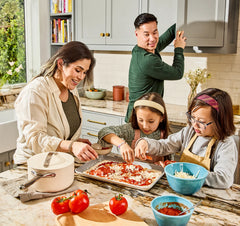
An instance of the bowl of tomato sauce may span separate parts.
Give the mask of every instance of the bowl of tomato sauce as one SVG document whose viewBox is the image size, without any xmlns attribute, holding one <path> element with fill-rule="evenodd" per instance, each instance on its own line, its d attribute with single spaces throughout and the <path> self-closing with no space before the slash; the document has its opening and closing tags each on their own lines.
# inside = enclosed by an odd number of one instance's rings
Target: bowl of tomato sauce
<svg viewBox="0 0 240 226">
<path fill-rule="evenodd" d="M 193 209 L 188 211 L 182 215 L 178 216 L 178 214 L 184 211 L 193 206 L 193 203 L 186 199 L 182 197 L 174 195 L 165 195 L 163 196 L 159 196 L 152 200 L 151 205 L 152 210 L 155 218 L 159 226 L 160 225 L 165 225 L 169 226 L 173 225 L 178 226 L 182 226 L 187 225 L 188 221 L 189 221 L 194 210 Z"/>
</svg>

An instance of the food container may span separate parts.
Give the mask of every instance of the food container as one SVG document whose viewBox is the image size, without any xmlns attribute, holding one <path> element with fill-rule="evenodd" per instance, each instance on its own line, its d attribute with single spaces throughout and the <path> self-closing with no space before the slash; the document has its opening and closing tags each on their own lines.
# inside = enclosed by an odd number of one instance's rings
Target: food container
<svg viewBox="0 0 240 226">
<path fill-rule="evenodd" d="M 179 216 L 173 216 L 160 213 L 158 210 L 164 208 L 164 207 L 171 208 L 180 208 L 182 212 L 193 206 L 193 203 L 186 199 L 185 198 L 174 195 L 162 195 L 164 196 L 159 196 L 152 200 L 151 205 L 152 210 L 154 214 L 154 216 L 159 226 L 160 225 L 165 225 L 169 226 L 173 225 L 178 226 L 182 226 L 187 225 L 188 221 L 189 221 L 194 210 L 193 209 L 189 210 L 186 214 Z"/>
<path fill-rule="evenodd" d="M 74 179 L 74 157 L 69 154 L 61 152 L 53 152 L 52 153 L 49 159 L 49 152 L 45 152 L 43 153 L 37 154 L 28 159 L 27 163 L 28 167 L 28 180 L 35 180 L 31 185 L 36 191 L 43 192 L 57 192 L 65 189 L 69 187 L 73 183 Z M 48 174 L 50 176 L 40 176 Z M 46 166 L 47 157 L 48 159 L 48 163 Z"/>
<path fill-rule="evenodd" d="M 124 100 L 124 86 L 116 85 L 117 86 L 113 86 L 113 101 L 120 101 Z"/>
<path fill-rule="evenodd" d="M 104 147 L 101 146 L 101 145 L 97 143 L 93 143 L 92 146 L 93 149 L 100 155 L 105 155 L 110 153 L 112 149 L 113 145 L 110 145 L 110 144 Z"/>
<path fill-rule="evenodd" d="M 203 167 L 199 165 L 191 163 L 182 162 L 178 162 L 167 165 L 164 169 L 169 185 L 176 192 L 185 195 L 191 195 L 200 190 L 204 183 L 207 176 L 209 172 Z M 186 173 L 190 175 L 196 176 L 197 177 L 193 179 L 187 178 L 181 178 L 174 176 L 176 172 L 181 172 L 181 171 Z"/>
<path fill-rule="evenodd" d="M 103 99 L 106 95 L 106 90 L 104 89 L 92 89 L 88 90 L 85 90 L 85 94 L 87 98 L 92 99 L 98 100 Z"/>
</svg>

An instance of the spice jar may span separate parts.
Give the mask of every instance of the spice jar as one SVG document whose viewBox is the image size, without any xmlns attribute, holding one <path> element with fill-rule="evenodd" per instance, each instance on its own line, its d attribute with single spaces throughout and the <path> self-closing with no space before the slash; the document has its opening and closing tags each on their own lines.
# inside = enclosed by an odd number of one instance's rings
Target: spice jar
<svg viewBox="0 0 240 226">
<path fill-rule="evenodd" d="M 120 101 L 124 100 L 124 86 L 116 85 L 117 86 L 113 86 L 113 101 Z"/>
</svg>

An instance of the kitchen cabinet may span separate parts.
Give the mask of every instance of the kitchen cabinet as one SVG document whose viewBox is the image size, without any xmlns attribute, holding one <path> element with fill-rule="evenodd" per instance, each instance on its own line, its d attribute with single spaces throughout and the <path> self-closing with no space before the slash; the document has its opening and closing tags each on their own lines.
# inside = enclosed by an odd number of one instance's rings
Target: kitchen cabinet
<svg viewBox="0 0 240 226">
<path fill-rule="evenodd" d="M 159 35 L 163 34 L 168 28 L 177 22 L 177 10 L 178 12 L 177 4 L 177 0 L 171 0 L 165 1 L 167 0 L 142 0 L 142 12 L 147 12 L 152 14 L 156 16 L 158 21 L 158 27 Z M 174 47 L 173 42 L 162 51 L 167 52 L 172 52 L 174 51 Z"/>
<path fill-rule="evenodd" d="M 66 43 L 75 39 L 74 36 L 74 5 L 74 0 L 68 1 L 55 1 L 51 0 L 49 1 L 50 9 L 50 34 L 51 52 L 51 56 L 55 54 L 60 47 Z"/>
<path fill-rule="evenodd" d="M 136 39 L 134 30 L 134 21 L 137 15 L 141 12 L 140 1 L 138 0 L 130 0 L 132 1 L 124 0 L 80 0 L 76 2 L 75 11 L 76 9 L 76 39 L 83 42 L 88 45 L 89 48 L 95 50 L 131 50 L 136 43 Z"/>
<path fill-rule="evenodd" d="M 0 153 L 0 172 L 1 172 L 11 169 L 15 166 L 14 163 L 13 159 L 13 155 L 15 151 L 16 150 L 11 150 L 11 151 Z"/>
<path fill-rule="evenodd" d="M 120 116 L 102 113 L 85 110 L 82 110 L 82 133 L 81 138 L 88 139 L 89 139 L 91 143 L 96 143 L 98 140 L 98 131 L 104 127 L 122 125 L 124 122 L 124 117 Z M 117 152 L 117 148 L 114 146 L 112 150 L 112 152 Z"/>
<path fill-rule="evenodd" d="M 178 0 L 177 26 L 180 30 L 184 30 L 184 33 L 187 38 L 187 46 L 186 51 L 188 52 L 195 46 L 196 53 L 200 51 L 210 53 L 235 53 L 237 49 L 237 34 L 238 24 L 239 2 L 238 0 L 201 0 L 203 1 L 193 0 L 190 1 L 186 0 Z"/>
</svg>

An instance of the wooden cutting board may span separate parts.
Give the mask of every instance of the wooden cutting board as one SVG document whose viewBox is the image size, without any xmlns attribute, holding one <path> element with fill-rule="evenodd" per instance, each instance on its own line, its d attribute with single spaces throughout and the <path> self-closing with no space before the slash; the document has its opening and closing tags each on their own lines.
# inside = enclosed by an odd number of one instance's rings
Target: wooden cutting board
<svg viewBox="0 0 240 226">
<path fill-rule="evenodd" d="M 78 214 L 73 214 L 69 212 L 64 214 L 58 215 L 56 218 L 56 222 L 58 226 L 70 226 L 68 225 L 75 226 L 80 225 L 93 226 L 106 225 L 123 226 L 146 226 L 147 224 L 138 216 L 131 210 L 129 209 L 123 214 L 119 216 L 112 214 L 109 208 L 108 204 L 104 203 L 105 204 L 98 204 L 90 206 L 85 210 L 82 212 Z"/>
</svg>

